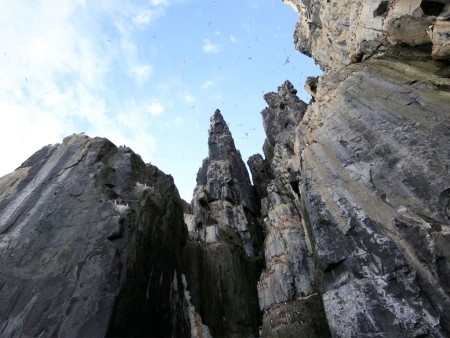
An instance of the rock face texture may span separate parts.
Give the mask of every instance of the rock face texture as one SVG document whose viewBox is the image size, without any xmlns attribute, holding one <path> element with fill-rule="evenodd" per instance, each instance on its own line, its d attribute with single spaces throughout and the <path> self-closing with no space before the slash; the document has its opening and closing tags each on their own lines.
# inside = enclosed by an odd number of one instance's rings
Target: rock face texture
<svg viewBox="0 0 450 338">
<path fill-rule="evenodd" d="M 260 194 L 262 207 L 261 217 L 265 233 L 264 249 L 265 267 L 258 284 L 259 305 L 263 315 L 262 336 L 279 335 L 297 337 L 324 337 L 329 336 L 328 326 L 314 277 L 315 267 L 312 255 L 312 250 L 300 210 L 301 204 L 299 185 L 300 180 L 299 167 L 300 157 L 294 153 L 295 132 L 308 106 L 296 96 L 297 90 L 287 81 L 278 88 L 278 93 L 269 93 L 264 96 L 269 107 L 262 111 L 264 126 L 267 136 L 264 148 L 266 160 L 259 159 L 258 163 L 265 163 L 258 165 L 264 170 L 255 170 L 252 158 L 262 157 L 256 155 L 250 158 L 249 163 L 254 182 L 266 182 L 258 190 L 266 189 L 264 194 Z M 267 178 L 263 181 L 260 177 Z"/>
<path fill-rule="evenodd" d="M 450 139 L 449 80 L 432 75 L 430 64 L 410 64 L 391 59 L 375 60 L 348 66 L 320 80 L 315 102 L 309 107 L 298 129 L 295 149 L 301 154 L 302 198 L 304 218 L 313 239 L 314 254 L 324 305 L 331 330 L 334 336 L 363 336 L 377 332 L 385 336 L 418 336 L 422 335 L 449 336 L 449 258 L 448 253 L 450 228 L 448 205 L 450 150 L 448 146 Z"/>
<path fill-rule="evenodd" d="M 449 34 L 450 4 L 444 0 L 343 1 L 285 0 L 301 14 L 294 38 L 298 49 L 314 58 L 325 72 L 322 77 L 307 79 L 306 88 L 314 98 L 306 105 L 288 80 L 265 98 L 268 106 L 261 114 L 267 138 L 263 146 L 264 157 L 257 153 L 248 160 L 253 185 L 222 114 L 217 110 L 211 118 L 208 141 L 209 153 L 198 173 L 192 204 L 182 203 L 171 178 L 145 162 L 128 148 L 118 148 L 106 139 L 75 135 L 65 138 L 62 144 L 45 146 L 12 173 L 0 179 L 0 337 L 43 336 L 174 336 L 399 337 L 450 337 L 450 101 Z"/>
<path fill-rule="evenodd" d="M 314 99 L 305 111 L 300 111 L 300 122 L 295 126 L 293 151 L 288 152 L 289 144 L 277 153 L 269 135 L 277 128 L 267 128 L 268 120 L 262 112 L 268 138 L 265 149 L 266 158 L 274 171 L 275 180 L 280 179 L 288 198 L 269 205 L 265 210 L 286 204 L 301 211 L 295 222 L 303 225 L 297 246 L 289 252 L 306 252 L 295 261 L 302 261 L 302 276 L 314 275 L 313 282 L 302 284 L 304 295 L 319 293 L 331 335 L 338 337 L 450 336 L 449 240 L 450 232 L 449 198 L 450 184 L 450 81 L 448 77 L 448 38 L 443 38 L 448 21 L 448 1 L 286 1 L 301 14 L 295 35 L 297 49 L 315 58 L 326 73 L 316 83 Z M 270 232 L 265 241 L 266 271 L 262 274 L 258 290 L 262 309 L 278 301 L 267 301 L 264 284 L 271 266 L 269 262 Z M 263 321 L 269 335 L 285 330 L 291 332 L 290 322 L 280 318 L 278 328 L 270 310 L 265 313 Z M 312 255 L 312 263 L 307 263 L 308 253 Z M 280 133 L 293 134 L 288 128 Z"/>
<path fill-rule="evenodd" d="M 32 156 L 15 171 L 0 179 L 0 333 L 1 337 L 43 336 L 47 337 L 118 336 L 189 336 L 195 314 L 185 296 L 186 283 L 181 273 L 181 247 L 186 240 L 187 231 L 183 221 L 181 201 L 172 179 L 151 165 L 145 165 L 140 157 L 127 148 L 118 148 L 106 139 L 88 137 L 84 135 L 74 135 L 64 139 L 62 144 L 46 146 Z"/>
<path fill-rule="evenodd" d="M 192 302 L 213 336 L 257 336 L 260 320 L 256 285 L 261 269 L 262 232 L 258 220 L 260 206 L 256 191 L 251 184 L 247 170 L 239 152 L 235 148 L 234 141 L 221 113 L 217 110 L 211 118 L 211 124 L 208 141 L 209 153 L 198 173 L 192 204 L 192 213 L 185 216 L 189 231 L 188 243 L 183 250 L 183 260 L 190 293 L 192 297 Z"/>
<path fill-rule="evenodd" d="M 429 51 L 432 57 L 439 60 L 447 60 L 450 56 L 450 41 L 448 37 L 450 32 L 450 3 L 446 0 L 390 0 L 386 1 L 382 0 L 365 1 L 361 0 L 324 1 L 312 0 L 282 0 L 292 6 L 300 15 L 294 38 L 297 49 L 315 59 L 325 71 L 337 69 L 354 62 L 358 62 L 376 55 L 383 54 L 393 46 L 403 45 Z"/>
</svg>

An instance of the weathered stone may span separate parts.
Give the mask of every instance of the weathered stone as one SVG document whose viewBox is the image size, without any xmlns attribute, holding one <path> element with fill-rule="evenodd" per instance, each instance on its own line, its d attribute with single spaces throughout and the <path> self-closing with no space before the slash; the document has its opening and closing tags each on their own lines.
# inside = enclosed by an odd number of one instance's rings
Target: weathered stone
<svg viewBox="0 0 450 338">
<path fill-rule="evenodd" d="M 437 20 L 434 25 L 429 26 L 427 32 L 433 44 L 432 50 L 432 54 L 433 58 L 441 60 L 450 59 L 450 21 L 447 21 L 450 19 L 450 5 L 447 5 L 449 14 L 448 13 L 449 18 L 446 19 L 446 21 L 442 20 Z"/>
<path fill-rule="evenodd" d="M 450 12 L 448 1 L 444 0 L 431 1 L 423 0 L 355 1 L 351 0 L 333 1 L 305 0 L 283 0 L 297 11 L 300 17 L 296 27 L 296 31 L 294 36 L 296 48 L 303 53 L 314 58 L 324 71 L 337 70 L 348 64 L 361 61 L 374 56 L 379 56 L 394 45 L 405 44 L 412 46 L 432 44 L 433 51 L 425 46 L 426 50 L 436 58 L 444 59 L 449 57 L 447 45 L 448 38 L 446 34 L 448 28 L 441 30 L 440 25 L 446 25 L 446 19 Z M 438 27 L 431 38 L 425 33 L 428 28 L 436 23 Z"/>
<path fill-rule="evenodd" d="M 320 295 L 316 294 L 306 297 L 300 297 L 294 300 L 277 304 L 266 311 L 264 316 L 261 336 L 264 337 L 291 337 L 295 338 L 300 337 L 315 337 L 326 338 L 330 336 L 323 310 Z"/>
<path fill-rule="evenodd" d="M 307 77 L 304 87 L 309 94 L 314 98 L 316 94 L 317 88 L 318 77 Z"/>
<path fill-rule="evenodd" d="M 376 332 L 381 336 L 433 335 L 442 337 L 449 335 L 448 318 L 450 302 L 447 284 L 441 282 L 448 277 L 448 261 L 435 238 L 445 238 L 450 228 L 448 215 L 439 198 L 448 187 L 448 170 L 450 166 L 449 133 L 450 124 L 448 108 L 450 81 L 434 74 L 440 65 L 416 61 L 412 64 L 397 59 L 369 60 L 363 63 L 346 67 L 339 71 L 321 78 L 315 102 L 310 106 L 297 132 L 296 148 L 302 152 L 302 214 L 310 230 L 320 289 L 332 334 L 336 336 L 366 336 Z"/>
<path fill-rule="evenodd" d="M 296 95 L 296 91 L 290 82 L 286 81 L 277 92 L 264 95 L 269 107 L 262 111 L 263 120 L 267 136 L 266 145 L 270 145 L 270 168 L 272 180 L 265 184 L 266 192 L 262 201 L 263 210 L 261 216 L 265 233 L 264 249 L 265 267 L 258 283 L 259 306 L 263 314 L 262 335 L 267 336 L 327 336 L 329 332 L 323 308 L 316 288 L 314 275 L 315 267 L 312 256 L 312 250 L 300 212 L 299 163 L 300 159 L 294 148 L 296 126 L 300 123 L 307 106 Z M 252 171 L 254 183 L 258 181 L 258 172 Z M 317 301 L 311 302 L 301 300 L 313 298 Z M 285 305 L 294 304 L 292 308 Z"/>
<path fill-rule="evenodd" d="M 259 197 L 261 199 L 267 196 L 267 187 L 270 182 L 273 178 L 272 172 L 269 164 L 259 153 L 250 157 L 247 162 L 252 176 L 254 186 Z"/>
<path fill-rule="evenodd" d="M 0 276 L 0 331 L 2 336 L 62 336 L 66 337 L 118 335 L 149 336 L 190 335 L 190 327 L 186 310 L 189 304 L 184 295 L 181 271 L 181 247 L 185 241 L 186 231 L 182 219 L 181 201 L 172 179 L 153 166 L 144 164 L 140 157 L 127 148 L 118 148 L 106 139 L 96 138 L 92 139 L 84 135 L 74 135 L 64 139 L 62 144 L 44 147 L 25 162 L 14 172 L 0 179 L 0 264 L 2 272 Z"/>
<path fill-rule="evenodd" d="M 193 304 L 210 330 L 213 336 L 257 336 L 260 319 L 256 286 L 261 268 L 262 233 L 258 220 L 260 204 L 256 191 L 251 184 L 247 170 L 240 154 L 235 147 L 233 139 L 221 112 L 217 110 L 211 118 L 208 142 L 209 148 L 209 155 L 198 172 L 197 181 L 192 203 L 192 215 L 185 215 L 189 230 L 188 243 L 183 250 L 184 267 Z"/>
<path fill-rule="evenodd" d="M 388 41 L 392 44 L 395 45 L 399 43 L 411 46 L 417 46 L 431 43 L 431 40 L 427 33 L 428 28 L 435 22 L 435 18 L 431 17 L 419 17 L 419 18 L 408 15 L 404 15 L 390 20 L 389 21 L 386 26 L 386 32 L 388 37 Z"/>
<path fill-rule="evenodd" d="M 297 91 L 289 81 L 285 81 L 285 83 L 278 87 L 278 93 L 273 92 L 263 95 L 269 107 L 265 108 L 261 113 L 263 118 L 263 123 L 267 138 L 267 146 L 271 148 L 270 153 L 273 153 L 273 149 L 277 143 L 278 144 L 289 149 L 293 150 L 293 138 L 291 137 L 296 127 L 303 117 L 302 113 L 306 111 L 307 105 L 296 96 Z M 265 151 L 266 159 L 270 162 L 273 160 L 269 153 Z"/>
</svg>

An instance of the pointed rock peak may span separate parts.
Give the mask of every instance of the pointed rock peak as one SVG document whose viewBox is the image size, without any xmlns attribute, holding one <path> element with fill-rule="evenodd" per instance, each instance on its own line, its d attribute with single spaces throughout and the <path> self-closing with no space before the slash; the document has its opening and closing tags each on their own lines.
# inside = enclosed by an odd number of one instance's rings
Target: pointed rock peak
<svg viewBox="0 0 450 338">
<path fill-rule="evenodd" d="M 285 81 L 282 85 L 278 87 L 278 93 L 282 96 L 283 96 L 287 93 L 297 94 L 297 91 L 289 80 L 285 80 Z"/>
<path fill-rule="evenodd" d="M 224 119 L 218 108 L 210 119 L 210 125 L 208 142 L 209 150 L 209 156 L 210 160 L 215 160 L 227 158 L 231 154 L 238 154 L 230 131 L 227 124 Z"/>
<path fill-rule="evenodd" d="M 216 110 L 213 115 L 210 119 L 210 134 L 217 134 L 230 133 L 229 129 L 219 109 L 216 109 Z"/>
</svg>

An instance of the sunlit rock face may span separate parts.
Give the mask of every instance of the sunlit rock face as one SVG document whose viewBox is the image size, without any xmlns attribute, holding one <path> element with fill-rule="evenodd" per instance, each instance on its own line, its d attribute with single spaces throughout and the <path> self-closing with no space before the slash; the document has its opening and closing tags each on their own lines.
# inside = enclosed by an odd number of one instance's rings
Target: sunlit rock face
<svg viewBox="0 0 450 338">
<path fill-rule="evenodd" d="M 125 147 L 118 148 L 106 139 L 89 137 L 84 135 L 74 135 L 64 139 L 63 143 L 44 147 L 25 162 L 15 172 L 0 178 L 0 332 L 2 337 L 29 337 L 33 336 L 56 337 L 147 336 L 189 336 L 195 314 L 185 296 L 185 282 L 181 273 L 181 248 L 187 235 L 180 198 L 171 178 L 153 166 L 144 164 L 140 157 Z"/>
<path fill-rule="evenodd" d="M 402 45 L 429 51 L 433 58 L 446 61 L 450 56 L 449 29 L 450 5 L 447 0 L 436 0 L 432 1 L 422 0 L 378 0 L 368 1 L 358 0 L 328 1 L 308 0 L 283 0 L 297 11 L 300 16 L 295 33 L 295 44 L 298 50 L 312 57 L 319 63 L 323 70 L 338 69 L 346 65 L 385 53 L 390 47 Z"/>
<path fill-rule="evenodd" d="M 450 335 L 450 269 L 449 258 L 450 214 L 449 210 L 450 174 L 450 89 L 447 45 L 449 40 L 444 38 L 448 20 L 448 1 L 293 1 L 288 2 L 301 14 L 295 35 L 297 48 L 315 59 L 326 72 L 316 83 L 314 99 L 304 111 L 294 133 L 294 145 L 290 160 L 278 167 L 275 162 L 283 163 L 283 157 L 266 152 L 266 157 L 274 168 L 281 168 L 274 175 L 276 179 L 284 178 L 283 187 L 292 188 L 290 205 L 298 205 L 307 250 L 312 256 L 312 264 L 304 265 L 314 270 L 311 290 L 318 290 L 330 332 L 335 337 L 392 336 L 427 336 L 446 337 Z M 286 321 L 262 320 L 270 335 L 286 326 Z M 258 287 L 262 309 L 268 305 L 263 287 Z M 279 295 L 288 288 L 280 286 Z M 283 200 L 274 204 L 282 205 L 287 203 Z M 266 275 L 261 276 L 260 285 Z M 266 246 L 270 243 L 266 236 Z"/>
<path fill-rule="evenodd" d="M 303 215 L 311 234 L 318 279 L 330 328 L 334 336 L 363 336 L 377 332 L 385 336 L 417 336 L 422 335 L 447 336 L 449 332 L 449 271 L 448 241 L 450 234 L 448 204 L 449 199 L 450 133 L 449 91 L 439 88 L 449 88 L 450 80 L 432 74 L 439 69 L 427 63 L 413 66 L 398 59 L 377 59 L 345 67 L 339 71 L 321 78 L 315 101 L 308 109 L 298 129 L 295 149 L 301 153 L 300 168 Z"/>
<path fill-rule="evenodd" d="M 219 110 L 217 110 L 211 118 L 208 141 L 209 153 L 198 173 L 192 203 L 192 214 L 184 215 L 189 231 L 188 243 L 183 250 L 183 260 L 192 302 L 213 336 L 257 336 L 259 331 L 260 317 L 256 285 L 261 269 L 262 232 L 258 220 L 260 205 L 257 193 L 250 181 L 248 173 L 240 154 L 236 149 L 231 133 Z"/>
</svg>

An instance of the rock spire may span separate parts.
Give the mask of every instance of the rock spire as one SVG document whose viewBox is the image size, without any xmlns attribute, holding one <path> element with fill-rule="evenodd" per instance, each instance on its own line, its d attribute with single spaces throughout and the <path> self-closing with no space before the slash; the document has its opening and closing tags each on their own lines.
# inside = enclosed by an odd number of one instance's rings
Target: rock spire
<svg viewBox="0 0 450 338">
<path fill-rule="evenodd" d="M 188 242 L 183 251 L 187 279 L 192 298 L 192 302 L 210 330 L 213 336 L 257 336 L 260 318 L 256 285 L 261 269 L 262 234 L 258 218 L 260 207 L 258 196 L 250 181 L 249 175 L 239 152 L 236 148 L 230 131 L 220 111 L 216 110 L 211 119 L 208 139 L 209 153 L 197 175 L 197 183 L 192 202 L 192 214 L 184 215 L 190 232 Z"/>
</svg>

